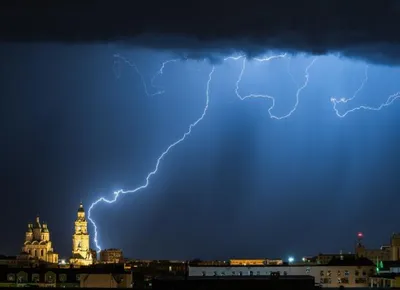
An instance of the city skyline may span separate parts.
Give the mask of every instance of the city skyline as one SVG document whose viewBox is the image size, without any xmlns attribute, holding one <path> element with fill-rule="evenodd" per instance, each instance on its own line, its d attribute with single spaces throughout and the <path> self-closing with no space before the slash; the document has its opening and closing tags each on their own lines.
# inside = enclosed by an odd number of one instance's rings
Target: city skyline
<svg viewBox="0 0 400 290">
<path fill-rule="evenodd" d="M 105 254 L 109 251 L 121 251 L 121 257 L 123 249 L 119 250 L 114 248 L 103 249 L 100 251 L 95 251 L 89 244 L 95 244 L 90 242 L 90 234 L 87 228 L 87 221 L 85 217 L 85 210 L 82 202 L 80 202 L 77 213 L 77 217 L 74 223 L 74 231 L 72 235 L 72 255 L 60 257 L 58 253 L 55 253 L 55 258 L 53 258 L 54 254 L 50 237 L 51 233 L 47 223 L 40 221 L 40 216 L 37 214 L 34 223 L 29 222 L 25 237 L 25 242 L 23 247 L 23 251 L 18 255 L 25 253 L 31 255 L 30 246 L 32 241 L 37 241 L 36 245 L 42 245 L 41 241 L 50 242 L 43 246 L 44 251 L 51 251 L 52 256 L 48 258 L 41 248 L 32 251 L 39 253 L 41 252 L 39 259 L 51 263 L 58 263 L 61 261 L 79 265 L 90 265 L 99 257 Z M 372 261 L 381 261 L 398 260 L 397 256 L 400 254 L 400 250 L 392 251 L 390 245 L 395 245 L 400 248 L 400 234 L 393 233 L 388 243 L 383 243 L 377 248 L 368 247 L 364 242 L 364 233 L 359 232 L 355 234 L 354 245 L 354 251 L 346 252 L 342 250 L 330 253 L 321 251 L 312 253 L 296 255 L 290 255 L 286 257 L 264 256 L 252 257 L 241 257 L 235 256 L 227 257 L 221 260 L 237 260 L 239 264 L 242 259 L 273 259 L 277 258 L 288 263 L 301 263 L 311 258 L 315 258 L 319 259 L 318 256 L 335 257 L 342 255 L 346 255 L 350 254 L 368 258 Z M 193 257 L 187 260 L 195 260 L 197 259 L 204 260 L 200 257 Z M 86 262 L 86 250 L 90 254 Z M 85 239 L 81 239 L 81 234 L 85 234 Z M 81 250 L 81 242 L 85 244 Z M 162 259 L 153 259 L 156 260 L 164 260 Z M 35 257 L 35 253 L 31 254 Z M 41 231 L 36 232 L 37 229 Z"/>
</svg>

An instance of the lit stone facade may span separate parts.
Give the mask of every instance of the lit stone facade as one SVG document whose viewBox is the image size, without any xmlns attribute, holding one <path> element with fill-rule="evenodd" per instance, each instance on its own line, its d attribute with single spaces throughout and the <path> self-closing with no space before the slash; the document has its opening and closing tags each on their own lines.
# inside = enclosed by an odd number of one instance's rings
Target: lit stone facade
<svg viewBox="0 0 400 290">
<path fill-rule="evenodd" d="M 50 233 L 48 227 L 46 223 L 41 224 L 39 216 L 37 216 L 34 224 L 29 223 L 27 232 L 25 234 L 25 240 L 24 245 L 22 248 L 22 253 L 27 255 L 31 258 L 36 258 L 36 259 L 50 263 L 58 263 L 58 254 L 54 252 L 50 238 Z"/>
<path fill-rule="evenodd" d="M 229 262 L 230 265 L 235 266 L 254 266 L 273 265 L 281 265 L 283 264 L 283 260 L 281 259 L 231 259 Z"/>
<path fill-rule="evenodd" d="M 89 234 L 87 228 L 87 221 L 85 217 L 85 211 L 81 202 L 77 213 L 77 217 L 75 221 L 74 232 L 72 239 L 72 256 L 69 263 L 76 265 L 85 266 L 93 264 L 92 252 L 89 245 L 90 245 Z"/>
</svg>

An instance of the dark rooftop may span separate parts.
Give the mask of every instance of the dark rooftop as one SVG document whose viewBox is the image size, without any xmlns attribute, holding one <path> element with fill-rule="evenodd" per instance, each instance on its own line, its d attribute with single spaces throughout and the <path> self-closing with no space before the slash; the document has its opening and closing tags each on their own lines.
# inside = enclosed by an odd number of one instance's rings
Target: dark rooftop
<svg viewBox="0 0 400 290">
<path fill-rule="evenodd" d="M 0 255 L 0 260 L 16 260 L 17 257 L 16 256 L 12 256 Z"/>
<path fill-rule="evenodd" d="M 189 264 L 189 267 L 195 268 L 198 267 L 202 268 L 203 267 L 228 268 L 236 268 L 249 267 L 247 268 L 255 267 L 259 268 L 268 267 L 304 267 L 305 265 L 314 266 L 322 266 L 326 265 L 331 266 L 375 266 L 374 262 L 366 258 L 345 257 L 342 259 L 338 258 L 334 258 L 326 264 L 314 264 L 310 263 L 292 264 L 285 263 L 281 264 L 275 264 L 253 265 L 249 264 L 245 265 L 217 264 Z"/>
<path fill-rule="evenodd" d="M 310 280 L 310 279 L 314 280 L 314 276 L 304 275 L 286 275 L 274 276 L 266 275 L 264 276 L 259 275 L 255 276 L 204 276 L 206 277 L 200 276 L 191 276 L 187 277 L 177 276 L 161 276 L 154 278 L 157 280 L 172 280 L 176 281 L 177 280 L 213 280 L 272 280 L 276 279 L 283 280 Z"/>
<path fill-rule="evenodd" d="M 70 268 L 48 267 L 43 266 L 35 267 L 9 267 L 5 265 L 0 265 L 0 276 L 5 273 L 17 273 L 21 271 L 28 273 L 44 273 L 50 271 L 57 273 L 74 273 L 78 274 L 82 273 L 89 274 L 107 274 L 111 273 L 116 274 L 121 274 L 129 272 L 122 267 L 92 267 Z"/>
<path fill-rule="evenodd" d="M 382 273 L 380 274 L 379 274 L 371 276 L 371 278 L 380 278 L 391 279 L 395 279 L 395 277 L 399 277 L 400 275 L 400 273 Z"/>
<path fill-rule="evenodd" d="M 388 269 L 392 267 L 400 267 L 400 261 L 382 261 L 383 267 L 384 269 Z"/>
<path fill-rule="evenodd" d="M 366 258 L 349 258 L 345 257 L 342 259 L 338 259 L 334 258 L 326 264 L 329 266 L 372 266 L 376 265 L 370 260 Z"/>
</svg>

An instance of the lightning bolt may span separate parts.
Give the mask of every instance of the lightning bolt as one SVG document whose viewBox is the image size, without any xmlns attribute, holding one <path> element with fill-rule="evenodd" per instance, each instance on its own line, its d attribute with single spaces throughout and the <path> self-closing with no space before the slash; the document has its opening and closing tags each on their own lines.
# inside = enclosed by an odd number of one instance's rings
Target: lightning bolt
<svg viewBox="0 0 400 290">
<path fill-rule="evenodd" d="M 251 60 L 262 62 L 267 62 L 278 59 L 288 59 L 288 73 L 297 88 L 294 104 L 291 110 L 282 116 L 273 115 L 273 111 L 276 101 L 275 97 L 265 94 L 257 94 L 253 93 L 248 95 L 242 96 L 239 91 L 241 82 L 246 70 L 247 58 L 245 55 L 231 56 L 224 59 L 224 61 L 242 61 L 241 69 L 238 78 L 236 82 L 235 91 L 237 98 L 242 101 L 253 98 L 260 98 L 267 99 L 272 103 L 267 112 L 271 119 L 281 120 L 290 117 L 296 110 L 299 104 L 301 92 L 308 86 L 310 78 L 309 71 L 319 57 L 313 58 L 311 62 L 306 66 L 304 73 L 304 82 L 300 85 L 294 80 L 289 67 L 291 58 L 285 53 L 262 58 L 255 58 Z M 88 220 L 92 223 L 94 230 L 94 242 L 98 252 L 102 250 L 98 242 L 98 228 L 91 216 L 92 211 L 97 204 L 102 203 L 106 203 L 111 204 L 117 201 L 122 194 L 135 193 L 143 189 L 147 188 L 153 175 L 157 173 L 161 162 L 168 153 L 176 146 L 185 140 L 191 133 L 195 126 L 204 119 L 208 110 L 210 98 L 210 83 L 215 69 L 214 65 L 208 76 L 206 87 L 206 103 L 201 115 L 196 121 L 189 125 L 188 129 L 182 136 L 182 137 L 167 147 L 158 158 L 154 167 L 148 174 L 143 185 L 131 190 L 119 190 L 114 192 L 112 200 L 102 197 L 92 203 L 88 211 Z M 365 69 L 365 77 L 358 89 L 350 99 L 342 98 L 338 99 L 334 97 L 330 98 L 333 104 L 333 108 L 337 116 L 341 118 L 345 117 L 349 113 L 360 109 L 371 110 L 379 110 L 393 103 L 396 99 L 400 97 L 400 91 L 388 97 L 387 101 L 378 107 L 359 106 L 340 114 L 337 108 L 338 103 L 347 103 L 353 101 L 368 82 L 368 66 Z M 148 89 L 145 79 L 139 70 L 136 64 L 118 54 L 115 53 L 114 68 L 122 62 L 133 68 L 139 76 L 143 84 L 146 95 L 152 96 L 164 94 L 164 90 L 159 90 L 151 94 Z M 162 75 L 167 64 L 179 61 L 179 59 L 171 59 L 162 63 L 161 67 L 153 77 L 150 83 L 153 88 L 157 88 L 155 84 L 156 78 Z M 119 78 L 119 70 L 115 72 Z"/>
<path fill-rule="evenodd" d="M 368 65 L 366 65 L 364 73 L 364 78 L 360 85 L 356 91 L 351 98 L 342 98 L 338 99 L 334 97 L 330 99 L 333 104 L 333 109 L 335 113 L 339 118 L 343 118 L 347 116 L 348 114 L 356 111 L 361 110 L 379 111 L 385 107 L 390 106 L 393 102 L 399 98 L 400 98 L 400 91 L 388 96 L 388 97 L 385 102 L 375 107 L 363 105 L 356 107 L 353 108 L 348 110 L 341 114 L 337 108 L 337 105 L 343 103 L 341 104 L 347 103 L 353 101 L 362 90 L 367 83 L 368 81 Z"/>
<path fill-rule="evenodd" d="M 193 123 L 189 127 L 187 131 L 183 134 L 181 138 L 168 146 L 164 152 L 157 159 L 154 169 L 150 172 L 148 174 L 143 185 L 131 190 L 120 190 L 113 192 L 113 199 L 106 199 L 105 197 L 101 197 L 91 204 L 88 211 L 88 220 L 92 223 L 94 230 L 94 242 L 98 252 L 100 252 L 101 248 L 98 241 L 98 229 L 96 224 L 91 215 L 92 211 L 97 204 L 102 203 L 106 203 L 111 204 L 117 201 L 121 194 L 135 193 L 148 187 L 151 177 L 157 173 L 161 162 L 168 153 L 176 146 L 183 141 L 191 134 L 192 130 L 197 124 L 203 120 L 208 110 L 209 104 L 209 89 L 213 74 L 215 70 L 215 66 L 213 66 L 208 79 L 206 87 L 206 104 L 200 117 Z M 225 58 L 224 61 L 233 60 L 237 61 L 238 60 L 243 59 L 242 67 L 236 85 L 235 93 L 240 100 L 244 100 L 248 98 L 266 98 L 272 100 L 272 104 L 268 111 L 271 118 L 278 119 L 288 118 L 297 108 L 299 101 L 299 96 L 301 92 L 308 85 L 309 77 L 308 71 L 317 59 L 315 57 L 305 70 L 305 81 L 303 85 L 297 89 L 295 107 L 286 115 L 279 117 L 275 116 L 271 112 L 275 104 L 275 98 L 268 95 L 259 95 L 253 94 L 242 97 L 239 93 L 239 85 L 245 71 L 247 58 L 242 55 Z M 153 96 L 163 94 L 165 90 L 160 90 L 152 94 L 149 93 L 148 87 L 144 77 L 135 63 L 118 54 L 114 54 L 114 70 L 118 78 L 120 76 L 118 68 L 121 62 L 123 62 L 134 69 L 141 79 L 145 92 L 147 96 Z M 150 83 L 152 87 L 156 88 L 154 83 L 156 78 L 163 74 L 166 65 L 178 61 L 178 59 L 171 59 L 162 63 L 161 67 L 153 77 Z M 263 58 L 254 58 L 255 61 L 264 62 L 270 61 L 276 59 L 284 58 L 288 55 L 286 54 L 275 55 Z M 294 82 L 292 75 L 289 73 Z"/>
<path fill-rule="evenodd" d="M 88 219 L 92 224 L 94 228 L 94 242 L 98 252 L 100 252 L 101 248 L 98 242 L 98 233 L 97 226 L 95 222 L 91 217 L 91 213 L 94 207 L 98 204 L 102 202 L 110 204 L 116 202 L 121 194 L 135 193 L 139 191 L 148 187 L 151 177 L 155 175 L 159 168 L 160 163 L 169 152 L 176 146 L 185 140 L 191 133 L 194 127 L 204 119 L 208 110 L 210 97 L 209 96 L 209 89 L 213 74 L 215 70 L 214 65 L 208 76 L 208 79 L 206 87 L 206 103 L 202 113 L 200 117 L 196 121 L 189 125 L 188 130 L 183 134 L 181 138 L 176 141 L 168 146 L 165 150 L 158 158 L 155 165 L 154 169 L 150 172 L 148 174 L 143 185 L 131 190 L 119 190 L 114 192 L 114 197 L 111 199 L 107 199 L 102 197 L 92 203 L 88 211 Z M 136 69 L 136 70 L 141 77 L 141 75 L 136 66 L 132 63 L 128 61 L 127 63 Z M 164 62 L 158 74 L 162 74 L 164 66 L 168 62 Z M 142 78 L 143 82 L 144 80 L 143 76 Z"/>
<path fill-rule="evenodd" d="M 150 93 L 147 84 L 143 75 L 140 71 L 135 63 L 124 57 L 119 54 L 114 54 L 114 72 L 117 78 L 121 77 L 120 76 L 120 70 L 119 72 L 121 62 L 122 62 L 133 68 L 135 71 L 139 76 L 144 88 L 145 93 L 148 97 L 152 97 L 158 95 L 164 94 L 166 92 L 163 90 L 159 90 L 153 93 Z M 176 62 L 180 59 L 169 59 L 171 60 L 164 61 L 161 66 L 161 67 L 157 72 L 152 78 L 150 84 L 153 88 L 158 89 L 160 88 L 154 84 L 156 79 L 156 78 L 162 75 L 164 71 L 165 67 L 168 63 Z"/>
<path fill-rule="evenodd" d="M 157 87 L 154 83 L 156 78 L 162 75 L 163 75 L 164 70 L 165 66 L 169 63 L 176 62 L 179 60 L 177 59 L 169 59 L 171 60 L 164 61 L 161 66 L 161 67 L 153 77 L 152 76 L 151 83 L 152 87 L 157 88 Z M 159 90 L 157 94 L 162 94 L 166 92 L 163 90 Z"/>
<path fill-rule="evenodd" d="M 305 69 L 305 80 L 302 86 L 298 87 L 296 92 L 295 99 L 296 99 L 295 104 L 291 110 L 286 114 L 281 116 L 277 116 L 272 113 L 272 111 L 275 106 L 276 99 L 272 96 L 265 94 L 251 94 L 243 96 L 239 93 L 240 87 L 240 83 L 245 72 L 247 59 L 245 56 L 237 56 L 235 57 L 229 57 L 224 60 L 237 60 L 242 59 L 242 68 L 239 75 L 238 79 L 236 82 L 236 87 L 235 92 L 237 97 L 242 101 L 247 99 L 254 98 L 262 98 L 271 100 L 272 103 L 268 110 L 270 118 L 278 120 L 284 119 L 290 117 L 294 113 L 298 106 L 300 99 L 300 95 L 302 91 L 307 87 L 309 80 L 309 69 L 313 66 L 317 59 L 316 56 Z M 263 58 L 254 58 L 255 61 L 262 62 L 267 62 L 276 59 L 281 59 L 286 57 L 288 55 L 285 53 L 283 54 L 275 55 Z M 292 76 L 288 70 L 293 82 L 294 81 Z"/>
</svg>

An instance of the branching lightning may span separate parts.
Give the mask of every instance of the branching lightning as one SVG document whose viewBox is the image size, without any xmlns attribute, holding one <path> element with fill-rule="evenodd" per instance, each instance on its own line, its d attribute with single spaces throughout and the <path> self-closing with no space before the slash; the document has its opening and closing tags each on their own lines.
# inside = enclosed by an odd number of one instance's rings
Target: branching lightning
<svg viewBox="0 0 400 290">
<path fill-rule="evenodd" d="M 388 97 L 385 102 L 380 105 L 375 107 L 363 105 L 356 107 L 353 108 L 348 110 L 341 114 L 337 108 L 337 104 L 341 104 L 340 103 L 344 104 L 353 101 L 362 90 L 367 83 L 368 81 L 368 66 L 366 66 L 365 69 L 364 78 L 361 84 L 351 98 L 342 98 L 338 99 L 334 97 L 331 98 L 331 102 L 333 103 L 333 109 L 339 118 L 343 118 L 347 116 L 348 114 L 356 111 L 361 110 L 379 111 L 385 107 L 389 106 L 390 105 L 396 100 L 400 97 L 400 91 L 393 94 Z"/>
<path fill-rule="evenodd" d="M 171 59 L 163 62 L 161 67 L 153 77 L 152 76 L 151 83 L 152 87 L 157 88 L 157 86 L 155 84 L 155 79 L 160 76 L 164 73 L 164 69 L 167 64 L 170 63 L 178 61 L 178 59 Z M 162 94 L 166 91 L 162 90 L 157 92 L 160 92 L 156 94 Z"/>
<path fill-rule="evenodd" d="M 139 76 L 143 85 L 145 93 L 148 97 L 152 97 L 158 95 L 164 94 L 166 92 L 163 90 L 159 90 L 153 93 L 150 93 L 147 84 L 143 75 L 140 71 L 135 63 L 122 56 L 119 54 L 114 54 L 114 72 L 117 78 L 119 78 L 120 77 L 119 66 L 121 62 L 122 62 L 133 68 L 135 71 Z M 156 89 L 159 88 L 155 85 L 155 81 L 157 77 L 161 76 L 164 72 L 165 66 L 169 63 L 175 62 L 179 60 L 177 59 L 171 59 L 163 62 L 161 67 L 157 72 L 152 78 L 150 83 L 152 87 Z"/>
<path fill-rule="evenodd" d="M 100 203 L 106 203 L 110 204 L 116 202 L 121 194 L 135 193 L 148 187 L 151 179 L 158 171 L 161 162 L 168 153 L 176 146 L 185 140 L 191 134 L 193 129 L 203 120 L 207 113 L 210 99 L 210 85 L 215 68 L 214 65 L 208 76 L 206 87 L 206 102 L 201 115 L 196 121 L 189 125 L 188 130 L 183 134 L 181 138 L 168 146 L 165 150 L 158 158 L 154 167 L 148 174 L 143 185 L 131 190 L 119 190 L 114 192 L 112 200 L 102 197 L 92 203 L 88 211 L 88 220 L 92 223 L 94 230 L 94 242 L 98 252 L 101 250 L 98 240 L 98 229 L 96 224 L 91 215 L 93 208 Z M 274 115 L 272 112 L 275 106 L 276 98 L 266 94 L 257 94 L 253 93 L 248 95 L 243 96 L 239 93 L 240 89 L 240 84 L 245 73 L 246 69 L 247 57 L 243 55 L 226 57 L 223 61 L 242 61 L 241 69 L 236 83 L 235 90 L 236 96 L 242 101 L 253 98 L 261 98 L 268 99 L 271 103 L 268 112 L 271 119 L 281 120 L 290 117 L 296 110 L 299 104 L 301 92 L 308 86 L 310 78 L 309 71 L 318 58 L 314 57 L 304 70 L 304 82 L 300 86 L 294 79 L 288 67 L 288 73 L 297 88 L 294 104 L 291 110 L 287 113 L 281 116 Z M 334 97 L 330 99 L 333 104 L 333 109 L 338 117 L 343 118 L 350 113 L 361 109 L 378 111 L 385 107 L 390 105 L 398 98 L 400 98 L 400 92 L 395 93 L 387 98 L 386 102 L 377 107 L 361 106 L 348 110 L 341 114 L 337 108 L 338 104 L 350 102 L 354 100 L 368 82 L 368 65 L 365 69 L 365 77 L 361 84 L 354 94 L 351 98 L 342 98 L 338 99 Z M 171 59 L 163 62 L 160 68 L 151 79 L 150 85 L 157 90 L 155 93 L 150 93 L 144 77 L 136 65 L 136 64 L 118 54 L 115 54 L 114 67 L 122 62 L 132 67 L 139 76 L 143 85 L 146 96 L 154 96 L 163 94 L 165 90 L 159 90 L 155 83 L 156 78 L 162 75 L 167 64 L 179 61 L 179 59 Z M 290 58 L 286 53 L 262 58 L 255 58 L 251 60 L 262 62 L 267 62 L 278 59 L 288 59 L 290 65 Z M 119 77 L 119 70 L 115 71 L 117 77 Z"/>
<path fill-rule="evenodd" d="M 291 116 L 294 113 L 298 106 L 300 98 L 300 93 L 307 87 L 309 80 L 309 70 L 313 65 L 318 58 L 314 58 L 306 68 L 305 71 L 305 80 L 302 86 L 299 87 L 296 92 L 296 99 L 294 107 L 286 114 L 282 116 L 276 116 L 271 112 L 275 106 L 275 97 L 269 95 L 263 94 L 250 94 L 245 96 L 241 96 L 239 92 L 240 87 L 239 86 L 246 69 L 246 64 L 247 58 L 244 56 L 239 56 L 237 57 L 229 57 L 224 60 L 228 60 L 230 59 L 235 60 L 243 59 L 242 62 L 242 68 L 239 75 L 236 85 L 235 93 L 238 98 L 243 101 L 243 100 L 253 98 L 265 98 L 271 100 L 272 103 L 268 110 L 270 118 L 278 120 L 284 119 Z M 260 62 L 265 62 L 280 58 L 284 58 L 288 55 L 286 54 L 274 55 L 269 57 L 263 58 L 256 58 L 253 60 Z"/>
<path fill-rule="evenodd" d="M 92 203 L 88 211 L 88 219 L 92 224 L 94 228 L 94 241 L 98 252 L 102 250 L 98 242 L 98 236 L 97 225 L 91 217 L 91 211 L 98 203 L 103 202 L 108 203 L 112 203 L 116 202 L 118 198 L 121 194 L 134 193 L 139 191 L 148 187 L 151 177 L 157 173 L 160 164 L 164 157 L 176 146 L 183 141 L 191 134 L 192 130 L 197 124 L 203 120 L 207 112 L 209 105 L 209 90 L 210 84 L 215 68 L 214 66 L 209 74 L 209 76 L 206 87 L 206 103 L 202 113 L 200 117 L 193 123 L 189 127 L 187 131 L 183 134 L 181 138 L 176 141 L 168 146 L 164 152 L 159 156 L 157 160 L 154 168 L 147 176 L 144 184 L 134 189 L 130 190 L 119 190 L 114 192 L 114 199 L 107 199 L 102 197 Z M 136 66 L 132 63 L 127 62 L 134 67 L 139 74 L 140 74 Z M 163 62 L 163 65 L 159 72 L 161 71 L 165 65 Z"/>
</svg>

